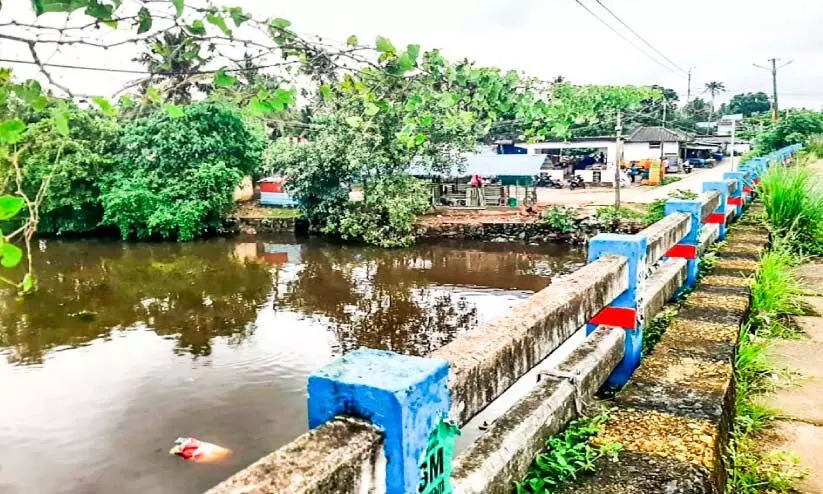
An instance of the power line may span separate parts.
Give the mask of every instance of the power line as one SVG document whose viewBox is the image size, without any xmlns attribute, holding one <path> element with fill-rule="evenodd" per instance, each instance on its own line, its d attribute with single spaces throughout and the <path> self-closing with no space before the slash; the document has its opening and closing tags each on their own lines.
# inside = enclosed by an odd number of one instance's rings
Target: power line
<svg viewBox="0 0 823 494">
<path fill-rule="evenodd" d="M 600 0 L 595 0 L 600 6 L 639 39 L 673 66 L 684 73 L 688 72 L 669 58 L 639 34 L 611 10 Z"/>
<path fill-rule="evenodd" d="M 611 31 L 616 34 L 624 40 L 657 64 L 669 71 L 674 73 L 678 73 L 673 68 L 663 63 L 643 49 L 622 33 L 616 29 L 579 0 L 574 1 L 594 17 Z"/>
<path fill-rule="evenodd" d="M 222 70 L 220 69 L 198 70 L 194 71 L 176 72 L 153 72 L 145 70 L 109 68 L 105 67 L 86 66 L 52 63 L 45 63 L 39 64 L 35 61 L 0 58 L 0 62 L 5 63 L 12 63 L 50 67 L 77 70 L 85 70 L 102 72 L 132 74 L 160 76 L 191 75 L 216 74 Z M 282 62 L 243 68 L 227 68 L 221 69 L 225 72 L 242 72 L 280 66 L 294 62 Z"/>
</svg>

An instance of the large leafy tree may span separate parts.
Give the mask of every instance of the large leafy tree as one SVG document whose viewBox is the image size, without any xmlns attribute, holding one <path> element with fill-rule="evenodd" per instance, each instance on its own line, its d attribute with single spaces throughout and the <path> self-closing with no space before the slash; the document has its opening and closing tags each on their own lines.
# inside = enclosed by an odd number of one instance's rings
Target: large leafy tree
<svg viewBox="0 0 823 494">
<path fill-rule="evenodd" d="M 807 110 L 792 110 L 784 115 L 776 122 L 770 122 L 757 136 L 755 142 L 755 149 L 758 154 L 763 155 L 789 145 L 807 142 L 811 136 L 823 134 L 823 113 Z"/>
<path fill-rule="evenodd" d="M 161 112 L 134 121 L 124 127 L 120 145 L 119 165 L 104 184 L 101 199 L 104 212 L 102 223 L 118 227 L 123 238 L 136 237 L 142 239 L 156 237 L 190 240 L 208 229 L 218 229 L 224 216 L 232 205 L 232 192 L 244 176 L 257 166 L 263 146 L 261 136 L 250 132 L 237 112 L 220 104 L 198 103 L 184 107 L 182 116 L 175 118 Z"/>
<path fill-rule="evenodd" d="M 771 103 L 767 94 L 763 92 L 755 93 L 742 93 L 734 95 L 728 104 L 721 107 L 721 112 L 724 111 L 733 114 L 742 114 L 746 117 L 767 112 L 771 109 Z"/>
<path fill-rule="evenodd" d="M 284 140 L 267 152 L 268 171 L 286 175 L 307 216 L 314 226 L 323 232 L 386 246 L 406 245 L 413 241 L 413 219 L 427 208 L 426 190 L 406 175 L 413 166 L 419 172 L 448 170 L 462 163 L 462 153 L 474 151 L 477 145 L 502 128 L 516 131 L 522 138 L 539 139 L 551 136 L 569 137 L 574 125 L 590 124 L 614 116 L 617 110 L 630 108 L 657 96 L 658 92 L 650 89 L 627 87 L 574 86 L 567 83 L 544 84 L 513 72 L 503 73 L 496 69 L 478 67 L 466 61 L 451 64 L 437 51 L 421 53 L 415 44 L 399 51 L 387 38 L 377 38 L 380 65 L 344 75 L 338 83 L 330 83 L 319 87 L 320 98 L 312 118 L 307 143 L 296 144 Z M 363 202 L 348 202 L 350 186 L 362 185 L 364 196 Z"/>
</svg>

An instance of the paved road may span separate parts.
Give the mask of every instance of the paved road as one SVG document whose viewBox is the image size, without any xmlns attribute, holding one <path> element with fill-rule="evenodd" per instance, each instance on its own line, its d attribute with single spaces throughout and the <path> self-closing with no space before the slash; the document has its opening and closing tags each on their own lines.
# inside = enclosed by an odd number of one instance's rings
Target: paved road
<svg viewBox="0 0 823 494">
<path fill-rule="evenodd" d="M 664 186 L 654 187 L 634 185 L 621 189 L 621 200 L 630 203 L 650 203 L 658 199 L 666 199 L 669 194 L 678 190 L 688 190 L 698 193 L 702 193 L 702 185 L 704 181 L 721 181 L 724 173 L 730 171 L 732 167 L 732 162 L 728 161 L 710 169 L 696 169 L 690 174 L 682 176 L 682 180 Z M 599 188 L 592 188 L 571 190 L 567 189 L 550 189 L 544 188 L 538 189 L 538 203 L 542 204 L 576 206 L 597 206 L 610 205 L 614 203 L 614 190 L 610 188 Z"/>
</svg>

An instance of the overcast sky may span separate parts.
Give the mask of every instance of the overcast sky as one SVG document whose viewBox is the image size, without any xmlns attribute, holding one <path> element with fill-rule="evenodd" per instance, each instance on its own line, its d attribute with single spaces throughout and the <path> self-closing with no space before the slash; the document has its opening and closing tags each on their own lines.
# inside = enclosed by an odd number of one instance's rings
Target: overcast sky
<svg viewBox="0 0 823 494">
<path fill-rule="evenodd" d="M 241 6 L 258 17 L 277 16 L 292 20 L 295 30 L 343 41 L 351 34 L 357 34 L 362 42 L 371 41 L 379 34 L 389 37 L 398 46 L 418 42 L 424 49 L 441 48 L 449 58 L 469 57 L 485 65 L 517 70 L 546 79 L 561 75 L 576 83 L 615 84 L 658 84 L 677 90 L 685 100 L 687 77 L 634 37 L 594 0 L 579 0 L 622 33 L 634 40 L 635 47 L 610 31 L 574 0 L 302 0 L 280 1 L 222 0 L 217 4 Z M 705 81 L 723 81 L 728 89 L 727 98 L 736 93 L 762 90 L 771 94 L 770 73 L 751 64 L 767 65 L 769 57 L 795 61 L 779 72 L 780 107 L 798 106 L 823 109 L 823 0 L 599 0 L 683 70 L 693 66 L 693 96 L 702 94 Z M 74 87 L 81 86 L 86 93 L 109 94 L 130 77 L 112 74 L 88 73 L 58 69 L 54 73 Z M 5 0 L 1 17 L 6 19 L 28 9 L 28 0 Z M 100 54 L 93 61 L 98 65 L 127 67 L 129 56 Z M 0 56 L 25 56 L 25 52 L 0 39 Z M 70 52 L 50 59 L 72 63 L 77 60 Z M 17 69 L 21 75 L 31 75 L 23 68 Z M 644 49 L 658 64 L 637 47 Z"/>
</svg>

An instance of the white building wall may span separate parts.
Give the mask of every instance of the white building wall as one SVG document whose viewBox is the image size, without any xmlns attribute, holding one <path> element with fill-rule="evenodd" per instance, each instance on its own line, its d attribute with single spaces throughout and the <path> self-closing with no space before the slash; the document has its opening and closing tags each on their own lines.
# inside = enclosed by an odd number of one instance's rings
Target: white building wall
<svg viewBox="0 0 823 494">
<path fill-rule="evenodd" d="M 624 146 L 624 161 L 626 162 L 660 159 L 661 157 L 661 148 L 651 148 L 649 142 L 627 142 Z M 679 143 L 675 142 L 663 142 L 662 156 L 675 156 L 679 155 Z"/>
</svg>

